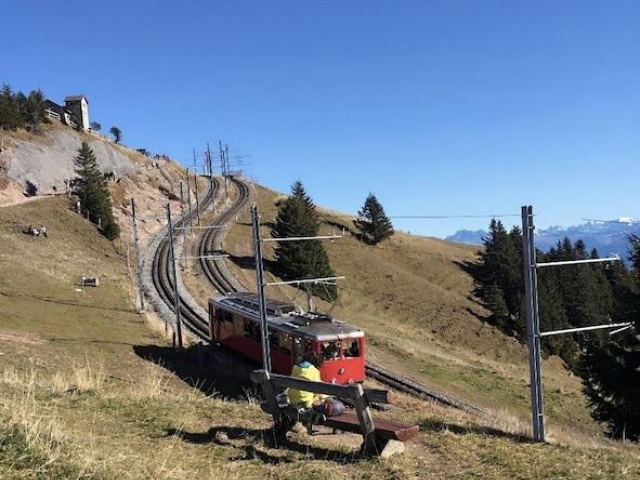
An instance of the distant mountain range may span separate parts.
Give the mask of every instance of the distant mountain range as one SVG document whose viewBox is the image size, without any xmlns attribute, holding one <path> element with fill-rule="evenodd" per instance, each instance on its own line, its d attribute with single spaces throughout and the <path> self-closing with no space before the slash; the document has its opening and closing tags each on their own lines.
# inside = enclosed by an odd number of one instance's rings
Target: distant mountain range
<svg viewBox="0 0 640 480">
<path fill-rule="evenodd" d="M 632 234 L 640 235 L 640 218 L 625 217 L 616 220 L 606 221 L 592 220 L 580 225 L 567 227 L 554 226 L 549 228 L 536 231 L 535 241 L 537 248 L 547 251 L 565 237 L 569 238 L 574 242 L 580 239 L 584 241 L 588 249 L 596 248 L 601 257 L 617 254 L 626 260 L 628 255 L 628 244 L 627 235 Z M 482 245 L 482 238 L 487 235 L 487 231 L 483 230 L 472 231 L 468 230 L 460 230 L 454 234 L 444 239 L 448 241 L 476 245 Z"/>
</svg>

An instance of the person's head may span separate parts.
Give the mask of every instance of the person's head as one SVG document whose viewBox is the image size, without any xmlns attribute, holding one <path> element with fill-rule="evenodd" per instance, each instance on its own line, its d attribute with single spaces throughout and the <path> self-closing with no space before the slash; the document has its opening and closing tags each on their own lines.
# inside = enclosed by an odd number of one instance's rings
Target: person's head
<svg viewBox="0 0 640 480">
<path fill-rule="evenodd" d="M 307 362 L 313 364 L 314 364 L 314 356 L 315 356 L 313 352 L 307 352 L 303 354 L 303 355 L 300 363 Z"/>
<path fill-rule="evenodd" d="M 323 356 L 319 354 L 314 354 L 316 355 L 312 355 L 312 359 L 309 361 L 318 369 L 320 369 L 324 362 L 324 358 Z"/>
</svg>

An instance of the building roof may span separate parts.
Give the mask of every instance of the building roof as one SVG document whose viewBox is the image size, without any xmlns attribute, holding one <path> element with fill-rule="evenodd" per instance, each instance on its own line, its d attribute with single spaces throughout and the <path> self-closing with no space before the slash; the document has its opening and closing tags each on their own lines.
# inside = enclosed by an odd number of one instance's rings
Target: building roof
<svg viewBox="0 0 640 480">
<path fill-rule="evenodd" d="M 292 335 L 305 337 L 318 341 L 333 341 L 344 338 L 356 338 L 364 336 L 364 331 L 326 315 L 308 312 L 304 312 L 294 304 L 273 300 L 267 300 L 267 320 L 269 324 L 287 332 Z M 214 303 L 228 310 L 235 311 L 246 317 L 259 320 L 259 302 L 257 294 L 243 292 L 215 299 Z"/>
<path fill-rule="evenodd" d="M 62 110 L 64 107 L 48 99 L 45 99 L 44 104 L 50 108 L 56 108 Z"/>
<path fill-rule="evenodd" d="M 65 97 L 65 102 L 70 101 L 76 101 L 84 99 L 87 103 L 89 103 L 87 97 L 83 95 L 72 95 Z"/>
</svg>

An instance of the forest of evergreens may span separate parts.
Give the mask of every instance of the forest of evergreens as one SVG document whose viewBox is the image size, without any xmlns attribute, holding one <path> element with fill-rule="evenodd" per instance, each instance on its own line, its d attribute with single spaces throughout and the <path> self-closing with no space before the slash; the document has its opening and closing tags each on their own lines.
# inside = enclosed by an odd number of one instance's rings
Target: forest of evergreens
<svg viewBox="0 0 640 480">
<path fill-rule="evenodd" d="M 596 325 L 610 322 L 637 322 L 640 302 L 640 241 L 637 237 L 629 236 L 629 267 L 623 262 L 584 264 L 538 269 L 539 312 L 541 331 Z M 605 332 L 592 332 L 545 337 L 542 343 L 545 354 L 560 356 L 573 371 L 582 377 L 585 392 L 593 409 L 594 418 L 607 423 L 611 434 L 631 438 L 640 438 L 640 345 L 634 329 L 612 336 Z M 501 222 L 494 219 L 484 240 L 484 250 L 480 252 L 480 262 L 469 267 L 476 283 L 476 294 L 491 313 L 488 321 L 507 333 L 526 343 L 526 322 L 523 304 L 522 234 L 518 226 L 507 232 Z M 538 263 L 600 258 L 596 249 L 589 250 L 583 241 L 566 238 L 548 252 L 536 251 Z"/>
</svg>

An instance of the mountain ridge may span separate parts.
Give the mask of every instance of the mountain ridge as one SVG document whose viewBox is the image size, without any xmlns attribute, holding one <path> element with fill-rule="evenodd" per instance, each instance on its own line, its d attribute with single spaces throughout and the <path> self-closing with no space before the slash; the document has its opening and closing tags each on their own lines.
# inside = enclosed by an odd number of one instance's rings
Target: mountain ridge
<svg viewBox="0 0 640 480">
<path fill-rule="evenodd" d="M 540 249 L 546 251 L 555 246 L 566 236 L 574 242 L 580 239 L 587 245 L 588 249 L 596 248 L 601 256 L 617 255 L 625 259 L 628 255 L 628 235 L 640 235 L 640 219 L 633 217 L 622 217 L 614 220 L 588 220 L 582 224 L 567 227 L 559 226 L 554 226 L 536 231 L 535 238 L 536 246 Z M 445 237 L 446 241 L 482 246 L 482 238 L 489 233 L 485 230 L 466 230 L 462 229 L 450 236 Z"/>
</svg>

